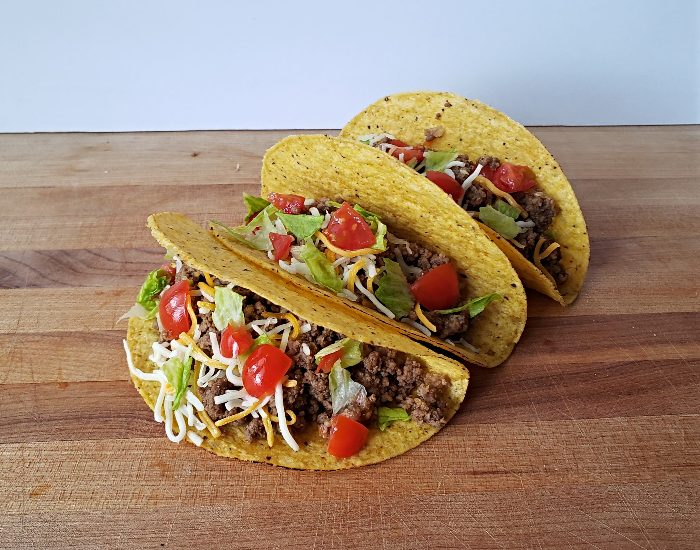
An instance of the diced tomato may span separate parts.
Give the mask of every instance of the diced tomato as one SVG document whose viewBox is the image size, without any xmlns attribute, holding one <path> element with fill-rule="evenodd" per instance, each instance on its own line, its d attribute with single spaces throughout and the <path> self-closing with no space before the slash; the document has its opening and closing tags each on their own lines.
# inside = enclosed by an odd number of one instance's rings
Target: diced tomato
<svg viewBox="0 0 700 550">
<path fill-rule="evenodd" d="M 508 163 L 503 163 L 494 173 L 491 180 L 497 188 L 508 193 L 525 191 L 536 185 L 536 179 L 534 174 L 530 168 L 526 166 L 516 165 Z"/>
<path fill-rule="evenodd" d="M 173 281 L 176 273 L 176 269 L 174 265 L 169 263 L 166 263 L 161 266 L 159 270 L 162 274 L 168 277 L 169 282 Z"/>
<path fill-rule="evenodd" d="M 288 259 L 291 246 L 294 240 L 294 236 L 275 233 L 270 233 L 269 238 L 273 247 L 273 257 L 275 261 L 284 260 Z"/>
<path fill-rule="evenodd" d="M 332 214 L 328 226 L 323 231 L 332 244 L 344 250 L 356 250 L 370 247 L 374 245 L 376 240 L 371 228 L 360 214 L 352 208 L 348 202 L 344 202 L 342 206 Z"/>
<path fill-rule="evenodd" d="M 483 165 L 483 166 L 479 174 L 479 175 L 484 177 L 492 181 L 493 181 L 495 170 L 496 172 L 497 168 L 493 168 L 489 165 Z"/>
<path fill-rule="evenodd" d="M 191 324 L 191 320 L 187 308 L 189 297 L 190 284 L 188 280 L 184 279 L 170 287 L 164 292 L 160 300 L 159 309 L 159 314 L 162 326 L 170 339 L 178 338 L 181 333 L 189 331 Z"/>
<path fill-rule="evenodd" d="M 397 147 L 390 153 L 395 157 L 400 160 L 403 153 L 403 162 L 407 163 L 414 159 L 416 160 L 416 163 L 420 163 L 424 158 L 424 152 L 422 148 L 416 147 Z"/>
<path fill-rule="evenodd" d="M 337 351 L 322 357 L 317 367 L 316 372 L 330 373 L 334 364 L 342 358 L 343 352 L 343 348 Z"/>
<path fill-rule="evenodd" d="M 457 180 L 442 172 L 434 171 L 427 171 L 425 175 L 431 181 L 452 197 L 455 202 L 459 202 L 464 192 L 461 186 L 457 181 Z"/>
<path fill-rule="evenodd" d="M 305 197 L 293 194 L 289 194 L 273 193 L 275 192 L 269 194 L 268 199 L 278 210 L 288 214 L 299 214 L 303 213 L 305 208 L 304 205 Z"/>
<path fill-rule="evenodd" d="M 419 304 L 429 310 L 446 309 L 453 307 L 459 300 L 460 296 L 459 283 L 457 273 L 454 267 L 451 263 L 447 263 L 434 268 L 427 272 L 411 285 L 411 290 Z"/>
<path fill-rule="evenodd" d="M 337 458 L 346 458 L 358 453 L 365 446 L 369 431 L 364 425 L 344 415 L 338 415 L 332 419 L 328 449 L 329 454 Z"/>
<path fill-rule="evenodd" d="M 220 348 L 220 352 L 223 357 L 228 358 L 237 357 L 247 352 L 253 344 L 253 338 L 246 328 L 242 327 L 235 328 L 229 324 L 224 330 L 221 335 Z"/>
<path fill-rule="evenodd" d="M 408 144 L 400 140 L 396 139 L 389 140 L 389 142 L 392 145 L 399 147 L 408 147 Z"/>
<path fill-rule="evenodd" d="M 288 371 L 292 364 L 292 359 L 274 345 L 268 344 L 262 344 L 254 350 L 246 360 L 243 369 L 243 386 L 251 396 L 258 398 L 273 394 L 276 386 Z"/>
</svg>

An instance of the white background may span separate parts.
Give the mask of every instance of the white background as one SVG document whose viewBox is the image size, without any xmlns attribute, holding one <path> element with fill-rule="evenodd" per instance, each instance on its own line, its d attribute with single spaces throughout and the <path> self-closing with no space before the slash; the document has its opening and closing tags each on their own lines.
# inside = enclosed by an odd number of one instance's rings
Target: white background
<svg viewBox="0 0 700 550">
<path fill-rule="evenodd" d="M 0 0 L 0 132 L 297 128 L 337 128 L 362 107 L 388 93 L 418 89 L 448 90 L 485 101 L 527 124 L 633 124 L 700 123 L 700 10 L 695 0 L 638 1 L 460 1 L 284 2 L 227 2 L 51 0 Z"/>
</svg>

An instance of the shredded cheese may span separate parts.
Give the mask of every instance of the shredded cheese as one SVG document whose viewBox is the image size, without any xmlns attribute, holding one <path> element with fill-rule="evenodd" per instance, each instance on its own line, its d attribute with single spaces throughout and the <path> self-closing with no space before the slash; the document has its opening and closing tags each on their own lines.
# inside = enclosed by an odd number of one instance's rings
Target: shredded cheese
<svg viewBox="0 0 700 550">
<path fill-rule="evenodd" d="M 328 260 L 332 263 L 336 261 L 337 257 L 337 256 L 330 248 L 326 248 L 325 254 Z"/>
<path fill-rule="evenodd" d="M 209 310 L 210 311 L 214 311 L 215 309 L 215 304 L 210 302 L 202 301 L 198 301 L 197 304 L 198 307 Z"/>
<path fill-rule="evenodd" d="M 437 330 L 436 326 L 428 320 L 428 319 L 424 314 L 421 308 L 419 303 L 417 302 L 414 310 L 418 318 L 424 326 L 432 332 L 436 332 Z"/>
<path fill-rule="evenodd" d="M 300 332 L 300 327 L 298 319 L 294 315 L 290 313 L 286 313 L 280 316 L 280 317 L 285 319 L 289 321 L 292 326 L 292 331 L 290 335 L 290 339 L 295 339 L 299 336 Z"/>
<path fill-rule="evenodd" d="M 284 412 L 291 418 L 287 421 L 287 425 L 294 425 L 296 422 L 297 418 L 295 414 L 292 410 L 288 409 Z M 270 420 L 274 422 L 279 423 L 279 417 L 275 416 L 268 412 L 268 413 Z"/>
<path fill-rule="evenodd" d="M 526 211 L 520 206 L 510 194 L 497 188 L 491 181 L 486 178 L 482 176 L 478 176 L 474 181 L 476 183 L 487 189 L 492 193 L 497 196 L 504 199 L 509 204 L 520 212 L 520 214 L 526 217 L 527 215 Z"/>
<path fill-rule="evenodd" d="M 267 438 L 266 436 L 268 446 L 271 448 L 274 443 L 274 433 L 270 416 L 267 411 L 265 406 L 260 408 L 262 420 L 266 432 Z"/>
<path fill-rule="evenodd" d="M 245 417 L 250 414 L 254 411 L 259 407 L 263 400 L 259 399 L 252 403 L 248 408 L 241 412 L 228 417 L 226 417 L 215 422 L 216 427 L 221 427 L 235 421 Z"/>
<path fill-rule="evenodd" d="M 299 446 L 289 431 L 286 415 L 282 414 L 279 418 L 279 429 L 285 441 L 295 452 L 299 450 Z M 283 396 L 283 387 L 280 380 L 276 386 L 274 397 L 275 401 L 275 406 L 278 411 L 284 411 Z"/>
<path fill-rule="evenodd" d="M 208 357 L 194 341 L 190 335 L 186 333 L 182 333 L 177 341 L 184 346 L 192 346 L 192 354 L 193 358 L 207 365 L 218 369 L 225 370 L 228 366 L 221 362 Z"/>
<path fill-rule="evenodd" d="M 296 387 L 298 383 L 297 380 L 293 379 L 289 379 L 283 383 L 283 386 L 287 388 L 291 388 Z M 309 345 L 307 344 L 306 344 L 307 346 Z M 311 354 L 306 354 L 309 355 Z"/>
<path fill-rule="evenodd" d="M 361 269 L 365 266 L 366 262 L 363 258 L 353 265 L 349 272 L 348 277 L 346 288 L 352 292 L 354 291 L 355 283 L 356 278 L 359 271 Z"/>
<path fill-rule="evenodd" d="M 538 241 L 535 248 L 533 258 L 536 266 L 552 283 L 552 284 L 556 286 L 556 282 L 551 274 L 544 267 L 541 263 L 541 257 L 540 252 L 545 239 L 541 236 Z"/>
<path fill-rule="evenodd" d="M 204 292 L 212 297 L 216 294 L 213 287 L 204 282 L 199 282 L 198 284 L 198 288 Z"/>
<path fill-rule="evenodd" d="M 364 288 L 360 281 L 356 281 L 356 285 L 359 290 L 372 302 L 377 309 L 391 319 L 395 319 L 395 314 L 390 310 L 383 305 L 374 295 Z"/>
<path fill-rule="evenodd" d="M 558 248 L 560 247 L 559 243 L 553 242 L 543 251 L 542 252 L 540 256 L 540 260 L 544 259 L 550 255 L 552 253 Z"/>
<path fill-rule="evenodd" d="M 191 299 L 188 295 L 187 299 L 187 303 L 186 307 L 190 317 L 191 321 L 191 326 L 187 333 L 189 336 L 193 336 L 198 328 L 198 324 L 197 320 L 196 315 L 192 307 Z"/>
<path fill-rule="evenodd" d="M 371 248 L 367 248 L 349 251 L 343 250 L 333 245 L 323 233 L 318 232 L 314 235 L 317 237 L 323 242 L 325 246 L 339 256 L 348 257 L 350 258 L 369 254 L 373 254 L 381 252 L 381 251 Z"/>
<path fill-rule="evenodd" d="M 524 249 L 525 247 L 525 245 L 521 243 L 514 239 L 507 239 L 513 246 L 520 249 Z"/>
<path fill-rule="evenodd" d="M 204 272 L 202 274 L 205 279 L 207 284 L 211 287 L 214 288 L 215 284 L 214 284 L 212 276 L 208 273 Z"/>
<path fill-rule="evenodd" d="M 201 421 L 205 424 L 211 435 L 215 439 L 221 436 L 221 431 L 215 425 L 211 418 L 206 411 L 207 410 L 202 409 L 197 411 L 197 415 Z M 195 364 L 195 380 L 198 380 L 200 378 L 201 370 L 201 363 L 197 362 Z M 198 390 L 195 384 L 192 388 L 192 392 L 198 399 L 199 397 Z"/>
</svg>

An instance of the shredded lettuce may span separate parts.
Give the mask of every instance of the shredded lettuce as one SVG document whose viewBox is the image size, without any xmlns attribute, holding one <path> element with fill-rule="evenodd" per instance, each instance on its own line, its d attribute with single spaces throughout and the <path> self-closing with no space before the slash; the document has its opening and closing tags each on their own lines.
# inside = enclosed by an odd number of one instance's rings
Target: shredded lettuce
<svg viewBox="0 0 700 550">
<path fill-rule="evenodd" d="M 300 256 L 309 269 L 314 280 L 318 284 L 327 288 L 335 293 L 340 292 L 343 286 L 342 280 L 338 276 L 335 271 L 332 264 L 325 255 L 316 248 L 312 242 L 307 241 L 301 249 Z"/>
<path fill-rule="evenodd" d="M 494 205 L 496 210 L 505 215 L 515 220 L 519 217 L 520 211 L 506 202 L 500 199 L 498 199 Z"/>
<path fill-rule="evenodd" d="M 405 276 L 398 263 L 389 259 L 384 259 L 384 271 L 378 282 L 375 295 L 379 301 L 395 314 L 398 319 L 406 316 L 414 307 L 415 301 Z"/>
<path fill-rule="evenodd" d="M 243 193 L 243 198 L 247 208 L 247 216 L 253 216 L 257 214 L 261 211 L 265 209 L 270 203 L 265 199 L 261 197 L 251 195 L 247 193 Z"/>
<path fill-rule="evenodd" d="M 192 359 L 188 354 L 183 361 L 177 357 L 173 357 L 169 359 L 163 364 L 162 369 L 169 383 L 175 389 L 175 397 L 173 403 L 173 410 L 179 407 L 182 397 L 184 396 L 188 386 L 192 364 Z"/>
<path fill-rule="evenodd" d="M 381 251 L 385 251 L 387 248 L 386 238 L 387 230 L 387 226 L 383 223 L 381 221 L 377 215 L 365 209 L 357 203 L 354 208 L 366 221 L 374 233 L 376 238 L 375 243 L 371 248 Z"/>
<path fill-rule="evenodd" d="M 435 313 L 448 314 L 457 313 L 468 309 L 470 319 L 480 314 L 485 309 L 487 305 L 496 300 L 502 299 L 502 296 L 498 293 L 493 293 L 475 298 L 460 306 L 454 308 L 442 310 L 436 310 Z"/>
<path fill-rule="evenodd" d="M 341 366 L 345 368 L 355 365 L 362 361 L 362 343 L 358 341 L 348 338 L 344 338 L 322 349 L 314 355 L 316 364 L 319 364 L 322 358 L 343 349 L 343 353 L 341 359 Z"/>
<path fill-rule="evenodd" d="M 251 347 L 251 351 L 253 350 L 260 345 L 273 343 L 273 341 L 269 336 L 267 333 L 259 335 L 257 338 L 255 338 L 253 342 L 253 346 Z"/>
<path fill-rule="evenodd" d="M 519 234 L 521 229 L 512 217 L 502 213 L 489 205 L 489 206 L 479 208 L 479 220 L 506 238 L 509 239 L 513 238 Z"/>
<path fill-rule="evenodd" d="M 329 200 L 328 199 L 327 204 L 330 206 L 335 208 L 339 208 L 343 205 L 342 204 L 335 201 Z"/>
<path fill-rule="evenodd" d="M 168 283 L 169 277 L 159 269 L 150 272 L 147 276 L 139 291 L 136 299 L 136 303 L 144 308 L 146 312 L 145 319 L 154 319 L 159 303 L 159 295 Z"/>
<path fill-rule="evenodd" d="M 287 230 L 293 234 L 298 240 L 308 240 L 321 228 L 324 221 L 324 216 L 317 215 L 293 214 L 278 213 L 277 216 L 282 222 Z"/>
<path fill-rule="evenodd" d="M 257 214 L 248 224 L 231 228 L 217 221 L 212 221 L 213 224 L 218 226 L 225 230 L 230 237 L 254 249 L 267 251 L 273 249 L 272 244 L 269 238 L 269 233 L 277 231 L 271 220 L 271 216 L 275 215 L 277 211 L 273 205 L 269 205 Z"/>
<path fill-rule="evenodd" d="M 363 394 L 366 399 L 366 390 L 364 386 L 352 380 L 350 373 L 337 362 L 335 363 L 329 375 L 329 383 L 333 413 L 336 414 L 352 402 L 359 396 Z"/>
<path fill-rule="evenodd" d="M 402 408 L 379 407 L 377 411 L 378 417 L 378 426 L 380 431 L 384 431 L 392 423 L 396 421 L 407 421 L 411 418 L 407 411 Z"/>
<path fill-rule="evenodd" d="M 424 154 L 425 164 L 425 171 L 434 171 L 443 172 L 448 164 L 456 159 L 458 155 L 458 153 L 454 151 L 426 151 Z"/>
<path fill-rule="evenodd" d="M 215 309 L 212 316 L 213 323 L 218 330 L 223 331 L 230 323 L 235 327 L 241 326 L 245 324 L 243 310 L 243 296 L 226 287 L 217 286 L 215 289 Z"/>
</svg>

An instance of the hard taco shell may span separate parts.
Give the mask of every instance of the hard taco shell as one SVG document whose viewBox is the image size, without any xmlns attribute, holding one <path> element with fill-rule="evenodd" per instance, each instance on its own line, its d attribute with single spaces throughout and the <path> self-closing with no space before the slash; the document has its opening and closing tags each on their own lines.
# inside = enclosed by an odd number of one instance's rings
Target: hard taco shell
<svg viewBox="0 0 700 550">
<path fill-rule="evenodd" d="M 427 336 L 411 326 L 389 318 L 375 310 L 337 296 L 297 276 L 291 275 L 269 260 L 265 254 L 250 250 L 215 230 L 216 236 L 237 254 L 250 254 L 251 259 L 265 265 L 287 281 L 352 310 L 368 315 L 416 340 L 424 342 L 478 365 L 492 368 L 506 359 L 521 336 L 526 320 L 526 299 L 522 285 L 509 261 L 469 216 L 462 216 L 460 208 L 425 186 L 424 177 L 380 151 L 351 140 L 318 135 L 286 137 L 266 152 L 261 175 L 263 197 L 271 192 L 294 193 L 313 198 L 340 198 L 357 203 L 380 216 L 394 234 L 442 253 L 453 261 L 459 273 L 466 275 L 471 297 L 483 296 L 492 292 L 500 293 L 504 298 L 493 302 L 470 323 L 466 340 L 479 351 L 457 344 L 453 345 L 437 338 Z"/>
<path fill-rule="evenodd" d="M 466 393 L 469 377 L 467 369 L 456 362 L 442 357 L 372 319 L 358 316 L 352 311 L 323 301 L 316 295 L 286 284 L 284 280 L 246 260 L 231 254 L 208 232 L 182 214 L 164 212 L 149 216 L 148 225 L 157 241 L 170 252 L 176 254 L 186 265 L 248 289 L 284 308 L 301 318 L 365 343 L 392 348 L 414 356 L 431 371 L 444 374 L 451 380 L 448 419 L 455 414 Z M 213 440 L 206 431 L 199 434 L 205 437 L 201 447 L 217 455 L 305 470 L 329 470 L 355 467 L 379 462 L 401 454 L 425 441 L 440 430 L 412 422 L 395 422 L 382 433 L 375 427 L 371 428 L 367 446 L 355 456 L 340 460 L 326 453 L 326 442 L 314 427 L 296 436 L 301 449 L 296 453 L 277 436 L 272 449 L 264 441 L 249 443 L 244 438 L 243 429 L 229 425 L 224 429 L 221 437 Z M 151 372 L 155 365 L 148 360 L 152 343 L 158 340 L 158 333 L 152 322 L 133 318 L 129 322 L 127 340 L 135 367 L 145 372 Z M 160 384 L 141 380 L 132 376 L 132 381 L 150 408 L 154 408 Z"/>
<path fill-rule="evenodd" d="M 589 262 L 589 240 L 584 218 L 571 185 L 555 159 L 538 139 L 523 126 L 502 113 L 478 101 L 443 92 L 412 92 L 387 96 L 374 103 L 353 118 L 341 131 L 340 136 L 356 140 L 362 135 L 386 132 L 409 144 L 424 144 L 426 129 L 440 126 L 445 130 L 441 136 L 427 143 L 428 148 L 439 150 L 453 150 L 466 155 L 473 161 L 484 155 L 496 156 L 503 161 L 528 166 L 534 171 L 540 188 L 556 201 L 559 211 L 552 226 L 557 242 L 561 245 L 562 263 L 568 274 L 568 279 L 559 289 L 541 271 L 506 240 L 485 225 L 479 224 L 482 229 L 508 257 L 524 284 L 558 301 L 563 305 L 573 303 L 582 288 Z M 416 196 L 421 196 L 427 193 L 439 195 L 443 204 L 454 201 L 424 177 L 424 184 Z M 388 155 L 394 165 L 404 164 Z M 463 210 L 459 217 L 469 217 Z"/>
</svg>

